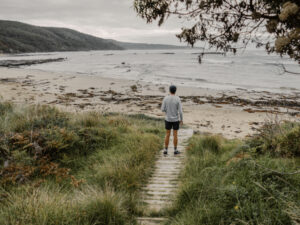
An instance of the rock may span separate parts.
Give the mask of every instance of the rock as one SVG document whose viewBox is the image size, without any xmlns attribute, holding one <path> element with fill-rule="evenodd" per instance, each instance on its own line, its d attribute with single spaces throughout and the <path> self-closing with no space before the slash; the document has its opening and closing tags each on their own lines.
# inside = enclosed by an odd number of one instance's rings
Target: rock
<svg viewBox="0 0 300 225">
<path fill-rule="evenodd" d="M 7 83 L 12 83 L 17 81 L 17 79 L 13 78 L 2 78 L 1 80 L 0 78 L 0 82 Z"/>
<path fill-rule="evenodd" d="M 133 92 L 137 92 L 137 85 L 133 85 L 130 87 Z"/>
<path fill-rule="evenodd" d="M 166 93 L 166 91 L 165 87 L 159 87 L 159 91 L 163 93 Z"/>
<path fill-rule="evenodd" d="M 28 66 L 36 64 L 40 64 L 52 62 L 58 62 L 66 60 L 66 58 L 52 58 L 54 59 L 49 58 L 51 59 L 47 59 L 29 60 L 1 60 L 0 63 L 0 67 L 15 67 L 24 66 Z"/>
</svg>

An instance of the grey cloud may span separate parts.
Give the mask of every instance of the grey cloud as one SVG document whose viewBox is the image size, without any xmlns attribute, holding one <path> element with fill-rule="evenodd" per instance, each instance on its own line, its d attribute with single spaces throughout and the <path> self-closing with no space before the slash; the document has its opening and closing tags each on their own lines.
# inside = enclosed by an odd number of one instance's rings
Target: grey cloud
<svg viewBox="0 0 300 225">
<path fill-rule="evenodd" d="M 174 34 L 180 31 L 177 19 L 172 19 L 160 28 L 155 24 L 146 24 L 145 21 L 138 17 L 134 11 L 133 6 L 133 0 L 50 0 L 0 0 L 0 19 L 15 20 L 41 26 L 55 26 L 66 27 L 88 33 L 94 35 L 106 38 L 113 38 L 118 40 L 127 41 L 180 44 Z"/>
</svg>

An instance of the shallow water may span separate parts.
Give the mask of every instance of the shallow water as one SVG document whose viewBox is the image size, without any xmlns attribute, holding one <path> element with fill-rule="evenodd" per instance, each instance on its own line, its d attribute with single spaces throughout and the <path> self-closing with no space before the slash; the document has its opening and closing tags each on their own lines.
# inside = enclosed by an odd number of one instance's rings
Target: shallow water
<svg viewBox="0 0 300 225">
<path fill-rule="evenodd" d="M 294 61 L 288 58 L 282 58 L 276 55 L 268 55 L 262 50 L 248 50 L 241 54 L 235 55 L 227 54 L 227 56 L 217 55 L 205 55 L 202 60 L 202 64 L 198 64 L 198 53 L 202 50 L 138 50 L 116 51 L 67 52 L 26 54 L 10 56 L 1 56 L 0 59 L 26 59 L 47 58 L 66 57 L 67 61 L 44 64 L 30 66 L 29 68 L 50 71 L 78 74 L 85 75 L 138 80 L 161 84 L 163 83 L 198 87 L 222 90 L 233 90 L 239 88 L 250 90 L 293 93 L 291 92 L 300 92 L 300 75 L 284 74 L 280 64 L 284 64 L 287 70 L 296 72 L 300 72 L 300 66 Z"/>
</svg>

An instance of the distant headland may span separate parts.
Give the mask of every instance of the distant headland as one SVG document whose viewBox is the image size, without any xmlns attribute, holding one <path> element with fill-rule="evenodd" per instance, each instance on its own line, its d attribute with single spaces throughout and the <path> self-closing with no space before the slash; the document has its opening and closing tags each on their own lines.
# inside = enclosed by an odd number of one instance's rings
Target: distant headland
<svg viewBox="0 0 300 225">
<path fill-rule="evenodd" d="M 18 53 L 41 52 L 73 51 L 105 50 L 153 49 L 176 49 L 189 48 L 185 47 L 172 45 L 154 44 L 136 43 L 122 42 L 110 39 L 105 39 L 82 33 L 68 28 L 46 27 L 35 26 L 24 23 L 14 21 L 0 20 L 0 53 Z"/>
</svg>

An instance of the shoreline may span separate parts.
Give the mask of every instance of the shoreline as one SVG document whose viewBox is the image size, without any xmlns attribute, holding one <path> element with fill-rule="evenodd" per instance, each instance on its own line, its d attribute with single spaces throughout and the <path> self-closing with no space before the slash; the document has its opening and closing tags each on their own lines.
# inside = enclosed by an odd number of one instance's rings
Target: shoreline
<svg viewBox="0 0 300 225">
<path fill-rule="evenodd" d="M 168 86 L 155 84 L 147 82 L 98 77 L 75 74 L 74 75 L 23 68 L 0 68 L 0 95 L 5 100 L 20 104 L 46 104 L 53 105 L 68 111 L 88 111 L 95 110 L 101 112 L 113 112 L 131 114 L 142 113 L 151 116 L 163 118 L 163 114 L 160 110 L 160 105 L 163 98 L 168 93 Z M 300 93 L 290 94 L 263 92 L 256 92 L 245 90 L 227 91 L 223 91 L 201 88 L 178 86 L 178 94 L 181 98 L 183 104 L 184 116 L 184 123 L 190 126 L 196 131 L 216 134 L 220 134 L 227 138 L 243 138 L 253 134 L 265 121 L 272 120 L 300 120 Z"/>
</svg>

